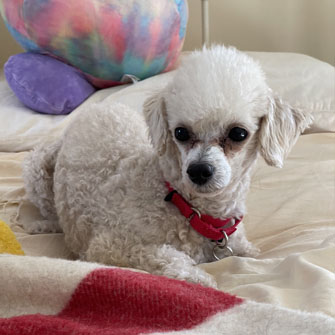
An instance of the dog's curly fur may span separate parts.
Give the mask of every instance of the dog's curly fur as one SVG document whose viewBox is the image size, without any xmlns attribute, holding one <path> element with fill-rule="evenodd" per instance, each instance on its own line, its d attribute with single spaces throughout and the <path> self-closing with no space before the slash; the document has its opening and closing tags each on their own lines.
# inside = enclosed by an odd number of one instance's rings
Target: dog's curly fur
<svg viewBox="0 0 335 335">
<path fill-rule="evenodd" d="M 28 198 L 38 207 L 46 220 L 25 228 L 30 232 L 64 231 L 67 246 L 83 260 L 94 261 L 118 266 L 138 268 L 152 273 L 186 280 L 215 287 L 214 279 L 195 265 L 202 262 L 213 261 L 213 242 L 200 235 L 189 226 L 187 221 L 172 204 L 164 201 L 167 191 L 164 181 L 168 181 L 189 202 L 203 213 L 222 218 L 243 216 L 245 212 L 245 201 L 250 179 L 250 173 L 259 151 L 269 165 L 282 166 L 284 158 L 299 135 L 310 122 L 310 118 L 291 108 L 273 95 L 267 84 L 260 66 L 249 57 L 233 48 L 215 47 L 195 52 L 177 70 L 174 78 L 162 92 L 158 92 L 145 103 L 143 116 L 120 104 L 107 106 L 103 103 L 88 106 L 72 123 L 61 139 L 51 145 L 39 147 L 29 155 L 24 164 L 24 179 Z M 192 182 L 186 171 L 190 165 L 199 162 L 211 164 L 214 168 L 214 177 L 202 186 Z M 242 224 L 228 241 L 236 255 L 254 255 L 256 249 L 246 240 Z M 229 138 L 229 132 L 234 126 L 248 130 L 248 136 L 245 141 L 235 142 Z M 184 142 L 177 140 L 174 134 L 177 127 L 187 128 L 191 138 Z M 152 144 L 147 133 L 148 128 Z"/>
</svg>

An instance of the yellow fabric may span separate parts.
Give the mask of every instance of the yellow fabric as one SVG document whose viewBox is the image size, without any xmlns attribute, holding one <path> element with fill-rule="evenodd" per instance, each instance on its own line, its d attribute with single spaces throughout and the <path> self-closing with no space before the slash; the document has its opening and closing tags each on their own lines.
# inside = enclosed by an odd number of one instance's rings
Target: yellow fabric
<svg viewBox="0 0 335 335">
<path fill-rule="evenodd" d="M 6 223 L 0 220 L 0 253 L 6 253 L 18 255 L 24 255 L 24 253 L 14 234 L 11 230 Z"/>
</svg>

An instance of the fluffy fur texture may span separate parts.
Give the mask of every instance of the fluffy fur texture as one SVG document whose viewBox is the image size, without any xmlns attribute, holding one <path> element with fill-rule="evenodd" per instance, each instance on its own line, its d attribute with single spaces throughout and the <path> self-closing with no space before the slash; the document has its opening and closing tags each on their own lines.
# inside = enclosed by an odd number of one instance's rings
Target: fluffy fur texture
<svg viewBox="0 0 335 335">
<path fill-rule="evenodd" d="M 309 124 L 310 118 L 291 108 L 273 95 L 267 84 L 260 66 L 246 55 L 232 48 L 216 47 L 195 52 L 179 67 L 173 80 L 162 92 L 158 92 L 145 103 L 143 116 L 119 104 L 108 106 L 103 104 L 89 105 L 86 111 L 80 114 L 57 143 L 36 149 L 25 161 L 24 174 L 27 196 L 40 210 L 47 220 L 26 228 L 30 233 L 63 230 L 68 247 L 82 259 L 119 266 L 138 268 L 155 274 L 182 279 L 210 286 L 216 285 L 212 277 L 194 265 L 215 260 L 212 254 L 213 242 L 200 235 L 189 226 L 187 221 L 172 204 L 164 201 L 167 191 L 164 181 L 168 181 L 188 201 L 202 212 L 219 218 L 238 217 L 245 215 L 245 201 L 250 180 L 250 173 L 260 151 L 268 164 L 281 167 L 285 157 L 303 129 Z M 243 226 L 239 226 L 237 231 L 228 240 L 236 255 L 256 255 L 256 250 L 245 237 Z M 205 163 L 213 166 L 214 173 L 211 179 L 202 185 L 192 182 L 187 172 L 190 165 L 196 163 Z M 229 138 L 230 130 L 236 126 L 247 130 L 248 136 L 244 141 L 236 142 Z M 175 138 L 175 130 L 178 126 L 188 129 L 190 139 L 183 143 Z M 148 128 L 152 145 L 146 132 Z"/>
</svg>

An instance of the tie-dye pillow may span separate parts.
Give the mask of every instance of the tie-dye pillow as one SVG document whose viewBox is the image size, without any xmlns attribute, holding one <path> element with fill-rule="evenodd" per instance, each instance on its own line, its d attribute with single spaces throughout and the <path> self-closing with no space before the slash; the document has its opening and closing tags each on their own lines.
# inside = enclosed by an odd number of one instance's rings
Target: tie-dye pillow
<svg viewBox="0 0 335 335">
<path fill-rule="evenodd" d="M 118 84 L 124 74 L 130 74 L 142 79 L 173 68 L 180 53 L 184 40 L 188 13 L 186 0 L 46 0 L 0 0 L 0 10 L 7 27 L 17 41 L 28 51 L 49 54 L 81 70 L 93 85 L 100 87 L 106 87 Z"/>
</svg>

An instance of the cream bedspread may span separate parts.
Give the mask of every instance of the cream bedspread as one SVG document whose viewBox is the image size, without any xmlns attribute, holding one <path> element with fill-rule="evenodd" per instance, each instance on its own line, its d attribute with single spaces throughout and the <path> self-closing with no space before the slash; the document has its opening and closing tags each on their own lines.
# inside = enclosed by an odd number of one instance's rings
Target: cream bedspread
<svg viewBox="0 0 335 335">
<path fill-rule="evenodd" d="M 302 136 L 289 157 L 284 168 L 280 170 L 268 167 L 263 161 L 259 160 L 252 182 L 248 200 L 248 214 L 244 221 L 249 239 L 262 250 L 258 259 L 233 257 L 201 266 L 216 277 L 221 290 L 260 302 L 266 302 L 283 306 L 312 312 L 320 311 L 335 317 L 335 195 L 334 191 L 335 161 L 335 134 L 312 134 Z M 0 153 L 0 202 L 2 207 L 0 218 L 11 225 L 27 255 L 41 255 L 71 259 L 71 255 L 65 247 L 62 234 L 27 235 L 20 226 L 24 220 L 39 219 L 38 211 L 27 202 L 23 202 L 19 212 L 18 207 L 24 192 L 21 176 L 21 163 L 27 153 Z"/>
<path fill-rule="evenodd" d="M 257 259 L 230 257 L 214 263 L 199 265 L 216 277 L 220 289 L 252 300 L 310 312 L 322 312 L 335 318 L 335 133 L 330 133 L 334 129 L 334 95 L 326 101 L 318 96 L 316 102 L 310 101 L 311 111 L 318 114 L 314 131 L 322 131 L 301 136 L 287 160 L 283 169 L 270 168 L 260 159 L 254 173 L 247 203 L 248 213 L 244 220 L 248 237 L 262 251 Z M 12 228 L 27 255 L 56 257 L 71 259 L 71 255 L 65 246 L 62 234 L 28 235 L 22 230 L 22 222 L 39 219 L 39 213 L 32 205 L 23 200 L 24 192 L 21 174 L 21 164 L 29 149 L 40 142 L 60 135 L 64 128 L 81 109 L 81 107 L 67 117 L 59 117 L 43 116 L 29 112 L 15 101 L 14 119 L 0 111 L 0 128 L 4 130 L 0 136 L 0 204 L 0 219 L 8 223 Z M 119 101 L 127 103 L 139 111 L 144 100 L 151 92 L 163 86 L 170 77 L 170 72 L 135 85 L 100 91 L 89 99 L 85 104 L 100 100 Z M 14 100 L 5 84 L 1 82 L 0 97 Z M 261 55 L 268 64 L 275 58 Z M 328 81 L 328 88 L 331 92 L 333 82 Z M 322 111 L 326 112 L 326 120 L 322 118 Z M 334 70 L 322 64 L 321 68 Z M 31 113 L 31 119 L 23 113 Z"/>
</svg>

